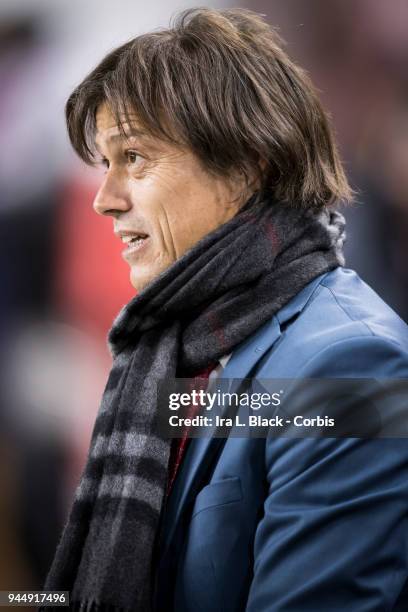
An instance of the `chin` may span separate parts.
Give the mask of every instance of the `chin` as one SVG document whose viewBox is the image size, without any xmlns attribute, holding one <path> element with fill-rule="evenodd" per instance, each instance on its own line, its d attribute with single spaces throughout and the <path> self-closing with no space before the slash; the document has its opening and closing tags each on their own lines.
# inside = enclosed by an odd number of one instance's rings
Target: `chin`
<svg viewBox="0 0 408 612">
<path fill-rule="evenodd" d="M 134 289 L 139 293 L 143 290 L 147 283 L 143 281 L 139 274 L 134 274 L 131 270 L 130 277 L 130 282 Z"/>
<path fill-rule="evenodd" d="M 156 266 L 148 268 L 147 267 L 143 269 L 140 265 L 136 265 L 130 269 L 130 283 L 136 290 L 139 294 L 144 289 L 151 283 L 163 272 L 171 266 L 173 262 L 161 261 L 160 263 L 156 261 Z"/>
<path fill-rule="evenodd" d="M 130 283 L 139 294 L 144 289 L 158 276 L 153 274 L 141 274 L 140 270 L 132 270 L 131 268 L 130 275 Z"/>
</svg>

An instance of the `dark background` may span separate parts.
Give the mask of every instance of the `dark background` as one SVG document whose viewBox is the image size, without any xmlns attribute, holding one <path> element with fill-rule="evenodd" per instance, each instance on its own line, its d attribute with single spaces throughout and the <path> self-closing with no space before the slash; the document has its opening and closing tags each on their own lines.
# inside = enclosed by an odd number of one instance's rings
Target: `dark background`
<svg viewBox="0 0 408 612">
<path fill-rule="evenodd" d="M 101 174 L 83 166 L 69 150 L 62 109 L 70 91 L 107 51 L 143 31 L 167 25 L 172 13 L 195 4 L 161 0 L 156 2 L 91 0 L 3 0 L 0 6 L 0 340 L 1 376 L 0 406 L 0 589 L 40 588 L 86 454 L 91 428 L 110 363 L 104 338 L 114 316 L 134 292 L 128 282 L 128 268 L 119 255 L 121 247 L 112 236 L 110 220 L 93 218 L 92 202 Z M 346 210 L 347 223 L 346 266 L 354 268 L 404 319 L 408 319 L 408 273 L 407 258 L 408 222 L 408 1 L 399 0 L 279 0 L 272 2 L 233 3 L 265 14 L 287 41 L 289 53 L 308 70 L 332 116 L 347 173 L 358 194 L 356 205 Z M 226 2 L 207 6 L 228 7 Z"/>
</svg>

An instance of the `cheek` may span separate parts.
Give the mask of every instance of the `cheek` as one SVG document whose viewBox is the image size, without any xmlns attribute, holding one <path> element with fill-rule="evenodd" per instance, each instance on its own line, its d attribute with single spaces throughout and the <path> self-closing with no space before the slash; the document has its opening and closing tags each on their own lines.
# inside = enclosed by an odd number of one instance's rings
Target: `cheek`
<svg viewBox="0 0 408 612">
<path fill-rule="evenodd" d="M 218 225 L 211 216 L 207 215 L 205 211 L 186 208 L 181 215 L 172 215 L 169 224 L 169 230 L 171 234 L 171 238 L 176 258 L 180 257 L 184 253 L 202 239 L 205 235 L 209 233 Z"/>
<path fill-rule="evenodd" d="M 138 225 L 142 227 L 153 237 L 155 241 L 160 238 L 161 233 L 161 225 L 160 220 L 162 216 L 162 207 L 161 202 L 163 198 L 163 194 L 155 182 L 150 179 L 146 178 L 145 179 L 131 180 L 130 185 L 132 208 L 130 215 L 134 226 Z"/>
<path fill-rule="evenodd" d="M 195 168 L 188 172 L 172 167 L 170 173 L 168 168 L 154 171 L 133 185 L 132 200 L 134 204 L 135 215 L 144 219 L 152 237 L 152 245 L 158 257 L 173 260 L 179 257 L 205 235 L 223 222 L 222 207 L 218 201 L 219 194 L 212 184 L 208 185 L 208 178 L 199 176 Z"/>
<path fill-rule="evenodd" d="M 179 231 L 180 236 L 184 235 L 184 239 L 188 242 L 202 238 L 205 234 L 209 233 L 221 224 L 223 220 L 223 214 L 220 206 L 217 206 L 210 196 L 212 194 L 204 194 L 200 200 L 192 201 L 183 203 L 183 207 L 181 213 L 175 217 L 175 224 Z"/>
<path fill-rule="evenodd" d="M 224 223 L 227 219 L 226 212 L 221 205 L 217 202 L 216 198 L 212 198 L 210 192 L 200 194 L 200 198 L 188 200 L 183 198 L 179 206 L 172 208 L 171 206 L 166 209 L 166 220 L 168 221 L 169 229 L 176 253 L 179 258 L 186 250 L 190 248 L 205 236 Z"/>
<path fill-rule="evenodd" d="M 174 235 L 179 235 L 179 230 L 182 219 L 182 215 L 178 215 L 176 210 L 174 212 L 169 204 L 170 196 L 169 191 L 157 181 L 144 179 L 140 180 L 139 184 L 133 186 L 132 193 L 132 222 L 136 227 L 138 223 L 145 228 L 151 239 L 151 249 L 148 255 L 149 261 L 160 268 L 171 264 L 177 257 L 178 250 L 175 245 Z"/>
</svg>

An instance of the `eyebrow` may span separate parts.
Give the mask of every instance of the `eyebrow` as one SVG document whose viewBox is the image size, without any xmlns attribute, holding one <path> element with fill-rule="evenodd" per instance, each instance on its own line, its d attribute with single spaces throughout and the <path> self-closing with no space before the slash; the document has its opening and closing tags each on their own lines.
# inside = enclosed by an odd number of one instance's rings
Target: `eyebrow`
<svg viewBox="0 0 408 612">
<path fill-rule="evenodd" d="M 134 136 L 136 137 L 141 136 L 148 136 L 147 132 L 140 130 L 134 129 L 132 129 L 127 131 L 124 135 L 120 133 L 116 134 L 113 135 L 108 138 L 108 141 L 114 141 L 123 139 Z"/>
<path fill-rule="evenodd" d="M 126 140 L 131 137 L 143 137 L 148 136 L 147 132 L 133 128 L 127 131 L 125 135 L 120 133 L 111 135 L 107 138 L 107 142 L 112 142 Z M 94 145 L 97 151 L 101 156 L 102 154 L 99 148 L 98 143 L 95 137 Z"/>
</svg>

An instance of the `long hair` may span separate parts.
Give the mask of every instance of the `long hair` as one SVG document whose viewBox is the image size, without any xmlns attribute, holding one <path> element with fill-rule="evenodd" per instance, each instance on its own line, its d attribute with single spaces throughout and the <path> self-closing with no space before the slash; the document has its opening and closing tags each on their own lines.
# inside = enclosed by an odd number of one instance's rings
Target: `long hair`
<svg viewBox="0 0 408 612">
<path fill-rule="evenodd" d="M 270 191 L 276 200 L 295 206 L 320 208 L 339 200 L 350 201 L 352 194 L 339 157 L 329 119 L 321 105 L 314 87 L 305 72 L 288 57 L 281 37 L 257 14 L 244 9 L 218 10 L 199 8 L 185 11 L 177 15 L 171 27 L 138 36 L 109 53 L 70 95 L 66 105 L 66 120 L 71 143 L 81 158 L 91 165 L 98 159 L 95 147 L 95 115 L 99 105 L 106 102 L 116 119 L 122 134 L 126 135 L 124 124 L 136 116 L 138 125 L 151 134 L 188 148 L 196 155 L 208 171 L 224 177 L 238 171 L 247 181 L 255 175 L 260 181 L 261 189 Z"/>
</svg>

